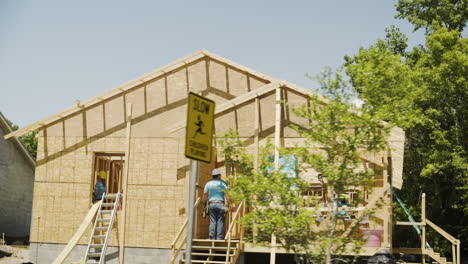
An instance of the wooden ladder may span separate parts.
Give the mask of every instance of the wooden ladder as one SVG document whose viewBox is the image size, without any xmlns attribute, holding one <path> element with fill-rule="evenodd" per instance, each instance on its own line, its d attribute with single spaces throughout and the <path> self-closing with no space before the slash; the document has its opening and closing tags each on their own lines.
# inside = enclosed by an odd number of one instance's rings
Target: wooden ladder
<svg viewBox="0 0 468 264">
<path fill-rule="evenodd" d="M 101 264 L 105 262 L 105 254 L 116 215 L 121 194 L 117 193 L 115 194 L 104 194 L 101 201 L 101 205 L 97 214 L 85 255 L 83 262 L 86 264 L 97 263 Z"/>
<path fill-rule="evenodd" d="M 193 239 L 192 250 L 192 258 L 190 263 L 218 264 L 235 264 L 239 255 L 240 251 L 240 240 L 231 240 L 228 247 L 228 240 L 220 240 L 198 239 Z M 183 254 L 183 258 L 180 260 L 180 264 L 184 264 L 187 263 L 185 259 L 185 254 Z"/>
</svg>

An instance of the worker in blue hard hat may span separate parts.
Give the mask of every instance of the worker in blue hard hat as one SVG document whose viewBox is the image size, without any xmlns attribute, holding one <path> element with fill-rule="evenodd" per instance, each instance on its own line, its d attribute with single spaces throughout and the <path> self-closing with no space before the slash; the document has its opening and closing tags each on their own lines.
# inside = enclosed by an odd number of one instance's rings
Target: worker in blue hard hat
<svg viewBox="0 0 468 264">
<path fill-rule="evenodd" d="M 221 173 L 219 169 L 215 168 L 212 172 L 213 179 L 206 184 L 204 188 L 204 201 L 208 203 L 208 209 L 210 218 L 209 233 L 209 239 L 216 240 L 220 240 L 224 239 L 224 226 L 225 214 L 227 210 L 229 202 L 229 198 L 226 192 L 228 189 L 227 183 L 221 180 Z"/>
</svg>

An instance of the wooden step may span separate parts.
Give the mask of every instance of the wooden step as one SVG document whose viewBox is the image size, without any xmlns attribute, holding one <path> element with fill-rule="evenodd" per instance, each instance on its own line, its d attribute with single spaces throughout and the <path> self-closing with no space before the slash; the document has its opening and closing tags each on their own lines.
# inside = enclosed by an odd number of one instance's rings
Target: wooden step
<svg viewBox="0 0 468 264">
<path fill-rule="evenodd" d="M 227 247 L 219 247 L 205 246 L 195 245 L 197 246 L 192 246 L 192 249 L 199 250 L 208 250 L 212 249 L 213 250 L 217 250 L 222 251 L 220 250 L 226 251 L 227 249 Z M 237 249 L 236 247 L 231 246 L 230 249 L 231 250 L 233 251 Z"/>
<path fill-rule="evenodd" d="M 221 261 L 205 260 L 193 260 L 190 262 L 195 263 L 205 263 L 209 264 L 207 263 L 218 264 L 224 264 L 227 262 L 225 261 Z M 181 262 L 185 263 L 185 260 L 182 259 Z"/>
<path fill-rule="evenodd" d="M 225 257 L 226 255 L 226 253 L 206 253 L 196 252 L 192 252 L 192 255 L 197 256 L 214 256 Z M 234 253 L 230 253 L 229 256 L 234 256 Z"/>
<path fill-rule="evenodd" d="M 101 256 L 101 252 L 97 253 L 88 253 L 87 257 L 100 257 Z"/>
<path fill-rule="evenodd" d="M 203 239 L 194 239 L 191 241 L 196 242 L 228 242 L 228 240 L 219 240 Z M 231 243 L 238 242 L 239 242 L 239 239 L 231 239 Z"/>
</svg>

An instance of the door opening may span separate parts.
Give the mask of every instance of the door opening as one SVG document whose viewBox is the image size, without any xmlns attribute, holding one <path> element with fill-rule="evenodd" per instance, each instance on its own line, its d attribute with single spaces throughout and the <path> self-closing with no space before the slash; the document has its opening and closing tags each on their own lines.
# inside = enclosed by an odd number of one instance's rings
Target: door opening
<svg viewBox="0 0 468 264">
<path fill-rule="evenodd" d="M 122 192 L 122 180 L 124 161 L 124 153 L 114 153 L 96 152 L 95 155 L 94 160 L 93 181 L 91 194 L 92 196 L 95 184 L 99 181 L 98 177 L 100 172 L 105 172 L 107 177 L 106 178 L 107 193 L 115 193 Z"/>
</svg>

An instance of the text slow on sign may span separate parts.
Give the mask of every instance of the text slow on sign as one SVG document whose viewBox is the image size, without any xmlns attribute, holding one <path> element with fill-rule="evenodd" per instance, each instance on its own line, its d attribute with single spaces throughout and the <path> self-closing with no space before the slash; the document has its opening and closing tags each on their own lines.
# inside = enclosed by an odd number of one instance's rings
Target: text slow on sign
<svg viewBox="0 0 468 264">
<path fill-rule="evenodd" d="M 214 115 L 215 105 L 214 101 L 190 92 L 188 99 L 188 107 L 186 131 L 186 135 L 185 156 L 188 158 L 210 163 L 212 154 L 212 143 L 214 120 Z"/>
</svg>

